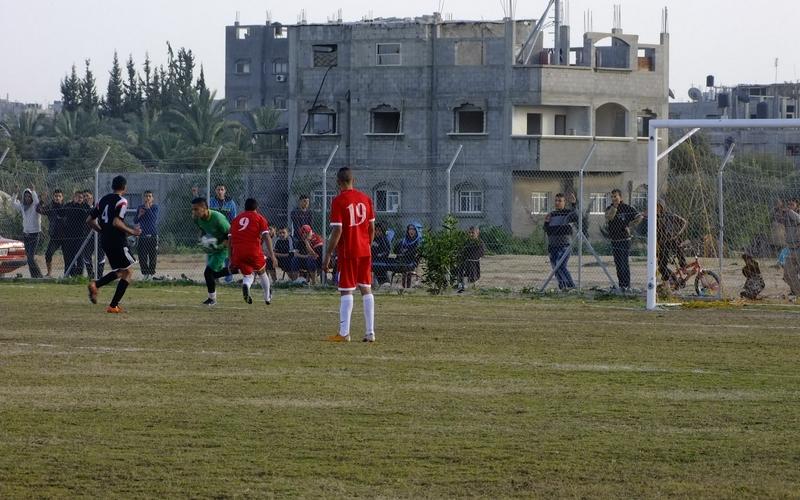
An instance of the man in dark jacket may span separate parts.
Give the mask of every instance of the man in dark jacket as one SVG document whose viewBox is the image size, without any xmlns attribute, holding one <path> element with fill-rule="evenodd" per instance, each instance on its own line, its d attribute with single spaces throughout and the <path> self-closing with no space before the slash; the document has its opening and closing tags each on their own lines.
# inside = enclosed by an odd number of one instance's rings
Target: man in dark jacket
<svg viewBox="0 0 800 500">
<path fill-rule="evenodd" d="M 82 275 L 84 265 L 82 256 L 77 256 L 80 247 L 86 235 L 87 230 L 85 225 L 86 213 L 83 203 L 83 191 L 76 191 L 73 195 L 72 201 L 68 203 L 64 206 L 64 242 L 63 251 L 65 263 L 65 273 L 69 272 L 68 276 L 78 276 Z M 74 259 L 75 262 L 72 268 L 68 269 Z"/>
<path fill-rule="evenodd" d="M 145 281 L 152 279 L 156 271 L 158 248 L 158 231 L 157 227 L 159 214 L 159 205 L 154 203 L 154 196 L 151 190 L 146 190 L 143 194 L 143 203 L 137 207 L 133 222 L 139 226 L 142 231 L 137 243 L 138 256 L 141 272 Z"/>
<path fill-rule="evenodd" d="M 559 290 L 565 291 L 575 288 L 573 279 L 568 269 L 569 256 L 566 256 L 560 266 L 556 267 L 559 262 L 569 250 L 573 231 L 572 224 L 577 222 L 579 216 L 576 211 L 576 199 L 574 194 L 570 194 L 570 207 L 566 208 L 566 199 L 564 193 L 558 193 L 555 197 L 555 209 L 546 215 L 544 225 L 544 230 L 548 238 L 548 248 L 550 261 L 558 283 Z"/>
<path fill-rule="evenodd" d="M 486 250 L 485 244 L 480 238 L 480 229 L 476 226 L 471 226 L 468 231 L 468 237 L 461 253 L 461 264 L 458 273 L 458 293 L 462 293 L 466 286 L 465 282 L 474 283 L 480 279 L 481 272 L 480 265 L 480 259 L 484 257 Z"/>
<path fill-rule="evenodd" d="M 623 202 L 622 192 L 618 189 L 614 189 L 611 193 L 612 204 L 606 208 L 605 213 L 609 238 L 610 238 L 618 280 L 618 287 L 624 291 L 630 289 L 630 271 L 629 262 L 631 238 L 631 228 L 635 227 L 642 221 L 643 217 L 635 208 Z"/>
<path fill-rule="evenodd" d="M 37 207 L 37 211 L 41 214 L 47 216 L 49 221 L 49 242 L 45 253 L 46 269 L 46 277 L 51 277 L 52 269 L 52 260 L 53 256 L 57 250 L 61 249 L 62 255 L 66 257 L 67 250 L 65 243 L 66 228 L 65 227 L 66 217 L 63 192 L 60 188 L 53 191 L 52 200 L 49 204 L 45 204 L 46 193 L 43 194 L 41 203 Z M 65 271 L 69 263 L 65 261 Z"/>
</svg>

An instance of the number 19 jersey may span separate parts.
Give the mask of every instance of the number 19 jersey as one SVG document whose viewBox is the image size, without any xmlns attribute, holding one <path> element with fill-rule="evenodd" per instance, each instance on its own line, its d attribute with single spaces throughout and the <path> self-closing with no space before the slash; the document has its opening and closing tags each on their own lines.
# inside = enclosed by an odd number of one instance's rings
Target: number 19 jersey
<svg viewBox="0 0 800 500">
<path fill-rule="evenodd" d="M 342 232 L 337 248 L 337 252 L 340 259 L 347 259 L 371 256 L 371 243 L 369 233 L 370 225 L 375 219 L 372 201 L 366 194 L 354 189 L 349 189 L 343 191 L 332 200 L 330 226 L 341 226 Z"/>
</svg>

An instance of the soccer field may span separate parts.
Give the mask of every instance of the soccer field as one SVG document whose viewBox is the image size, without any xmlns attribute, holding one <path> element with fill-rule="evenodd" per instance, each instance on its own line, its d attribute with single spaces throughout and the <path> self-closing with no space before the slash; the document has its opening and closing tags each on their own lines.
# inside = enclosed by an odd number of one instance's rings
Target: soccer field
<svg viewBox="0 0 800 500">
<path fill-rule="evenodd" d="M 800 490 L 800 308 L 679 309 L 646 314 L 640 303 L 472 296 L 376 295 L 377 343 L 330 344 L 322 341 L 338 324 L 338 296 L 334 293 L 277 290 L 272 306 L 244 304 L 237 288 L 222 288 L 218 307 L 207 310 L 198 305 L 206 296 L 203 287 L 131 287 L 125 297 L 126 315 L 109 315 L 86 300 L 84 286 L 0 283 L 0 498 L 93 496 L 97 497 L 531 497 L 795 497 Z M 355 301 L 353 338 L 359 340 L 363 332 L 360 299 Z M 102 289 L 101 304 L 105 304 L 114 288 Z"/>
</svg>

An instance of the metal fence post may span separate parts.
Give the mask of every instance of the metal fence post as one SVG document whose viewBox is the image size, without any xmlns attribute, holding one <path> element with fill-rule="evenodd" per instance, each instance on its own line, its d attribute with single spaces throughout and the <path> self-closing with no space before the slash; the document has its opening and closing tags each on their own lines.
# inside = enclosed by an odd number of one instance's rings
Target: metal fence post
<svg viewBox="0 0 800 500">
<path fill-rule="evenodd" d="M 596 148 L 596 143 L 593 143 L 583 163 L 579 172 L 579 187 L 578 208 L 579 212 L 578 223 L 578 280 L 577 287 L 579 291 L 582 290 L 582 278 L 583 256 L 584 229 L 583 225 L 584 215 L 584 184 L 585 170 Z"/>
<path fill-rule="evenodd" d="M 716 297 L 721 300 L 723 293 L 724 248 L 724 197 L 723 182 L 724 170 L 732 156 L 735 145 L 735 143 L 731 143 L 718 173 L 718 184 L 719 226 L 718 255 L 719 289 Z"/>
<path fill-rule="evenodd" d="M 446 188 L 447 210 L 447 215 L 450 215 L 452 212 L 452 205 L 451 182 L 451 171 L 461 152 L 464 146 L 460 144 L 446 171 Z"/>
<path fill-rule="evenodd" d="M 10 147 L 7 147 L 0 158 L 0 165 L 2 165 L 2 164 L 10 150 Z"/>
<path fill-rule="evenodd" d="M 323 240 L 325 244 L 323 247 L 323 263 L 325 258 L 325 250 L 327 247 L 327 189 L 327 171 L 333 159 L 339 148 L 339 144 L 336 144 L 331 152 L 322 172 L 322 228 Z M 322 284 L 325 285 L 327 276 L 327 270 L 323 269 L 322 272 Z"/>
<path fill-rule="evenodd" d="M 99 191 L 99 171 L 111 148 L 107 146 L 95 169 L 95 180 L 94 193 L 98 203 L 100 198 Z M 94 278 L 95 280 L 99 279 L 99 266 L 98 268 L 99 261 L 98 257 L 99 247 L 99 234 L 94 230 L 94 252 L 93 256 L 94 262 Z"/>
<path fill-rule="evenodd" d="M 207 168 L 207 181 L 206 198 L 207 202 L 210 202 L 211 182 L 211 171 L 221 152 L 224 146 L 219 146 L 214 155 L 210 163 Z"/>
</svg>

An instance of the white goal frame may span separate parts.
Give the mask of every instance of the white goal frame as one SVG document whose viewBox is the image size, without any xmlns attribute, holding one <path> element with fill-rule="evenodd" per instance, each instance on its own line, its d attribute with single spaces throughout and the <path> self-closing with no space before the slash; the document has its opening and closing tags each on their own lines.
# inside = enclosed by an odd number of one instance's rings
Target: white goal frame
<svg viewBox="0 0 800 500">
<path fill-rule="evenodd" d="M 666 157 L 673 150 L 701 129 L 739 129 L 752 128 L 757 129 L 800 128 L 800 119 L 720 119 L 676 120 L 669 119 L 665 120 L 653 120 L 649 121 L 648 166 L 648 195 L 647 206 L 648 214 L 657 214 L 658 184 L 658 162 Z M 657 264 L 656 260 L 657 234 L 656 217 L 649 216 L 647 220 L 647 310 L 651 311 L 656 309 L 656 290 L 658 283 L 656 279 Z M 658 152 L 658 134 L 660 130 L 669 130 L 672 129 L 691 129 L 688 133 L 671 145 L 661 153 Z"/>
</svg>

